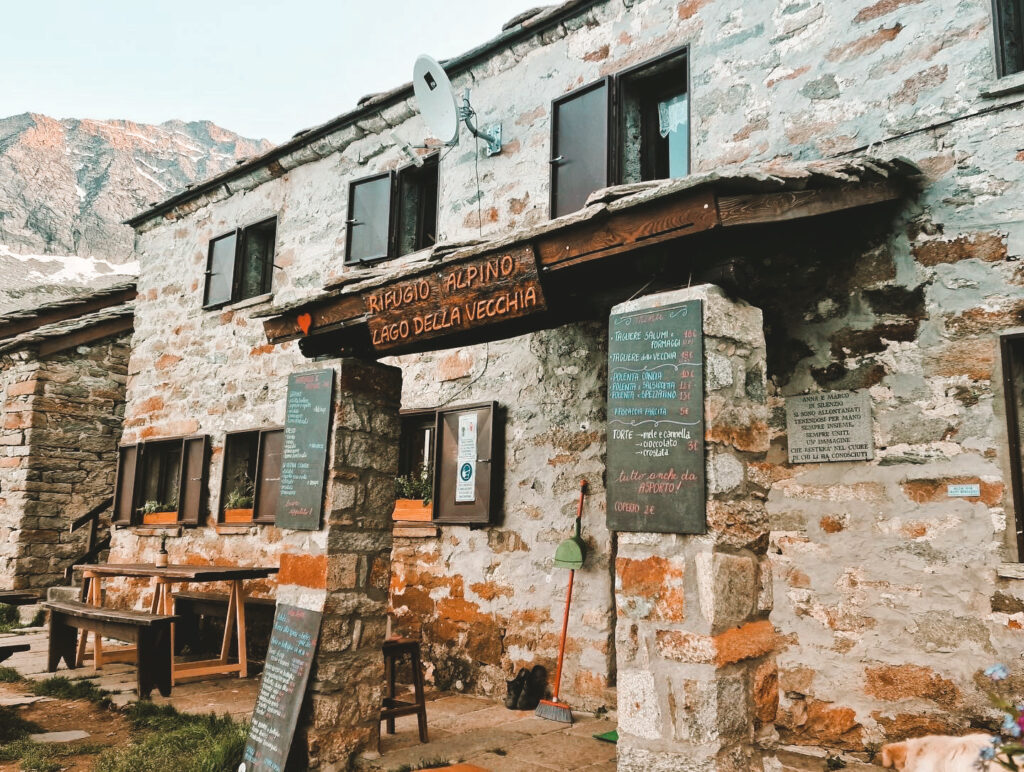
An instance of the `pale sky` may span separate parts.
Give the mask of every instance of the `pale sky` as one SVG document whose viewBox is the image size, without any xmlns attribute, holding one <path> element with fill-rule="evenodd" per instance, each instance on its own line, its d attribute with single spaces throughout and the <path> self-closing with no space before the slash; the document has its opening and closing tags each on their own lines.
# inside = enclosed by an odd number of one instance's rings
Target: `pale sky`
<svg viewBox="0 0 1024 772">
<path fill-rule="evenodd" d="M 9 0 L 3 3 L 0 25 L 0 117 L 33 111 L 57 118 L 127 119 L 154 124 L 171 119 L 208 120 L 250 138 L 266 138 L 278 144 L 298 131 L 353 109 L 359 97 L 410 81 L 415 55 L 427 52 L 439 60 L 457 55 L 497 35 L 503 23 L 522 10 L 544 4 L 544 0 L 295 0 L 286 3 L 269 0 Z"/>
</svg>

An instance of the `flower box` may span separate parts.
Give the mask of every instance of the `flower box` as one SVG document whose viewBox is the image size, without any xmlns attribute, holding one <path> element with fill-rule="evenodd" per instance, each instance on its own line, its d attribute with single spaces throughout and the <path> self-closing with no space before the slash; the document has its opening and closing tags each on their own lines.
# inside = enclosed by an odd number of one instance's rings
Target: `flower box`
<svg viewBox="0 0 1024 772">
<path fill-rule="evenodd" d="M 225 508 L 223 522 L 226 523 L 251 523 L 253 519 L 253 508 Z"/>
<path fill-rule="evenodd" d="M 432 503 L 425 503 L 419 499 L 396 499 L 395 506 L 393 513 L 393 520 L 398 521 L 432 521 Z"/>
<path fill-rule="evenodd" d="M 143 513 L 141 522 L 145 525 L 161 525 L 176 524 L 178 521 L 178 511 L 166 511 L 164 512 L 159 512 Z"/>
</svg>

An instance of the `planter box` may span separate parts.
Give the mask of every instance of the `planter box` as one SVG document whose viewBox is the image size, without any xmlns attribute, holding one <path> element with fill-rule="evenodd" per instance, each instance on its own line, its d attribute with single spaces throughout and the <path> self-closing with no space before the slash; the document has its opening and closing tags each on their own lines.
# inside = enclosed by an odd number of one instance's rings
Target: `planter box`
<svg viewBox="0 0 1024 772">
<path fill-rule="evenodd" d="M 143 513 L 141 522 L 145 525 L 161 525 L 176 524 L 178 521 L 178 511 Z"/>
<path fill-rule="evenodd" d="M 230 509 L 224 509 L 224 523 L 251 523 L 253 519 L 253 508 L 246 508 Z"/>
<path fill-rule="evenodd" d="M 398 521 L 426 521 L 428 522 L 432 520 L 432 504 L 424 502 L 418 499 L 397 499 L 393 513 L 393 520 Z"/>
</svg>

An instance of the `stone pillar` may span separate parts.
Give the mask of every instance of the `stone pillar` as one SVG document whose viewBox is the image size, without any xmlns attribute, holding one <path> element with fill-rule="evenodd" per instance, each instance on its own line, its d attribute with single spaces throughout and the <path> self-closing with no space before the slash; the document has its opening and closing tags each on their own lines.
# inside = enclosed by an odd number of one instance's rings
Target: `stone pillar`
<svg viewBox="0 0 1024 772">
<path fill-rule="evenodd" d="M 311 700 L 296 742 L 306 741 L 309 767 L 325 770 L 346 770 L 359 752 L 376 748 L 380 724 L 378 717 L 384 690 L 384 675 L 381 645 L 385 635 L 392 541 L 391 522 L 399 452 L 401 371 L 397 368 L 355 359 L 345 359 L 340 362 L 323 530 L 311 535 L 308 553 L 281 555 L 281 597 L 322 598 L 324 614 L 318 649 L 309 687 Z"/>
<path fill-rule="evenodd" d="M 763 769 L 757 739 L 771 736 L 777 700 L 776 637 L 768 616 L 772 606 L 770 565 L 765 557 L 769 528 L 764 506 L 767 490 L 762 470 L 768 447 L 765 350 L 761 310 L 729 298 L 717 287 L 707 285 L 640 298 L 621 310 L 636 310 L 695 299 L 703 300 L 707 533 L 703 535 L 619 533 L 616 568 L 619 769 L 634 772 L 749 772 Z"/>
</svg>

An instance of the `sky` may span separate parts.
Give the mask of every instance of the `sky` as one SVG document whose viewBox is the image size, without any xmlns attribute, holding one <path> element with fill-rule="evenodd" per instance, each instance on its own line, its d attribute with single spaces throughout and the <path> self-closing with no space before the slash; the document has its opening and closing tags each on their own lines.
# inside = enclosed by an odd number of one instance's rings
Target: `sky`
<svg viewBox="0 0 1024 772">
<path fill-rule="evenodd" d="M 415 56 L 426 52 L 440 60 L 462 53 L 497 35 L 503 23 L 522 10 L 543 4 L 545 0 L 358 0 L 294 0 L 287 2 L 256 0 L 22 0 L 4 3 L 0 42 L 0 117 L 32 111 L 58 118 L 127 119 L 149 124 L 172 120 L 206 120 L 247 137 L 283 142 L 298 130 L 322 123 L 355 107 L 360 96 L 389 89 L 410 81 Z"/>
</svg>

